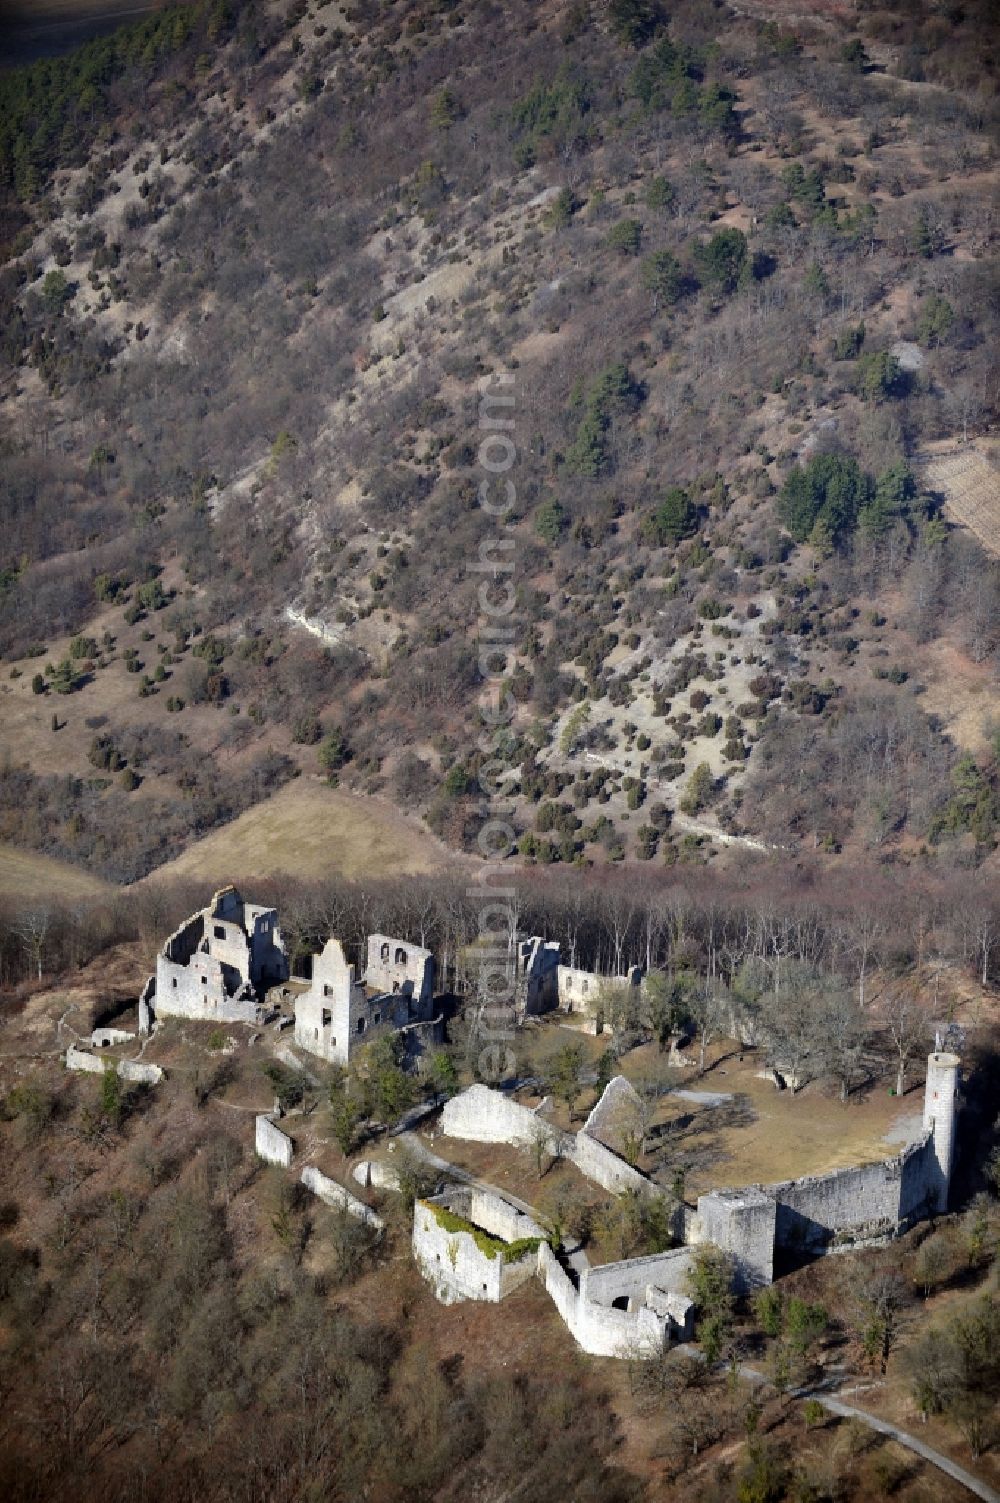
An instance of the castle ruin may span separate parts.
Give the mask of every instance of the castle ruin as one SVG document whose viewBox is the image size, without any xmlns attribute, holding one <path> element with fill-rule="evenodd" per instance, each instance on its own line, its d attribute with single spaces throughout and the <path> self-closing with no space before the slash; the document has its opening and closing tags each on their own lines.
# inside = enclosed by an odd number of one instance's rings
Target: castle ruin
<svg viewBox="0 0 1000 1503">
<path fill-rule="evenodd" d="M 266 993 L 270 987 L 286 980 L 289 973 L 288 956 L 279 930 L 276 910 L 246 903 L 234 886 L 216 891 L 210 904 L 183 923 L 166 941 L 158 954 L 155 971 L 146 984 L 139 1001 L 139 1031 L 148 1034 L 155 1018 L 173 1016 L 205 1021 L 261 1023 L 266 1015 Z"/>
</svg>

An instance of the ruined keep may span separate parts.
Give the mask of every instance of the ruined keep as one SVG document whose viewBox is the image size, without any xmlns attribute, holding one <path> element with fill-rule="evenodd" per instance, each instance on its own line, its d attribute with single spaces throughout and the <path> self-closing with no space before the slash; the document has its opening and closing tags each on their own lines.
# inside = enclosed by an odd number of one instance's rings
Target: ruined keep
<svg viewBox="0 0 1000 1503">
<path fill-rule="evenodd" d="M 331 1063 L 347 1067 L 353 1052 L 380 1030 L 434 1032 L 433 1000 L 435 964 L 430 951 L 377 933 L 367 938 L 367 969 L 360 980 L 346 958 L 341 941 L 331 937 L 320 954 L 313 957 L 311 977 L 307 986 L 295 996 L 294 1006 L 294 1036 L 297 1046 Z"/>
<path fill-rule="evenodd" d="M 278 925 L 276 910 L 246 903 L 234 886 L 216 891 L 210 904 L 187 920 L 164 943 L 157 958 L 156 971 L 147 982 L 139 1001 L 140 1032 L 148 1033 L 155 1018 L 174 1016 L 206 1021 L 261 1023 L 266 1015 L 265 995 L 270 986 L 286 981 L 289 973 L 288 958 Z"/>
</svg>

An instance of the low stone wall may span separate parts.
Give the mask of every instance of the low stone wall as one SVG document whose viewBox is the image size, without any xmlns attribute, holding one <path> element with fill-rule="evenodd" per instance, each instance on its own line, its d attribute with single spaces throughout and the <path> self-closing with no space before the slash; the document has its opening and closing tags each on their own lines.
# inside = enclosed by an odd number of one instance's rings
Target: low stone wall
<svg viewBox="0 0 1000 1503">
<path fill-rule="evenodd" d="M 107 1061 L 100 1057 L 70 1045 L 67 1051 L 65 1061 L 67 1069 L 103 1075 L 106 1070 L 114 1070 L 120 1078 L 130 1083 L 147 1084 L 155 1084 L 162 1080 L 165 1071 L 159 1066 L 131 1060 Z"/>
<path fill-rule="evenodd" d="M 616 1195 L 632 1190 L 645 1195 L 656 1193 L 656 1187 L 643 1175 L 610 1149 L 596 1139 L 589 1136 L 584 1129 L 566 1144 L 564 1155 L 588 1178 Z"/>
<path fill-rule="evenodd" d="M 300 1177 L 301 1183 L 326 1204 L 343 1210 L 375 1229 L 380 1231 L 384 1229 L 384 1222 L 377 1213 L 338 1183 L 322 1173 L 313 1166 L 306 1166 L 302 1171 Z"/>
<path fill-rule="evenodd" d="M 540 1131 L 547 1135 L 552 1153 L 559 1151 L 563 1135 L 530 1109 L 516 1103 L 500 1092 L 481 1084 L 475 1084 L 446 1102 L 441 1115 L 441 1130 L 445 1135 L 470 1141 L 507 1143 L 518 1146 L 533 1146 Z"/>
<path fill-rule="evenodd" d="M 291 1166 L 293 1154 L 293 1145 L 291 1139 L 278 1129 L 268 1116 L 259 1114 L 256 1118 L 255 1141 L 256 1154 L 266 1162 L 286 1167 Z"/>
<path fill-rule="evenodd" d="M 158 1083 L 163 1079 L 164 1073 L 163 1069 L 155 1064 L 126 1059 L 119 1062 L 117 1067 L 118 1075 L 124 1080 L 133 1083 L 154 1085 Z"/>
<path fill-rule="evenodd" d="M 104 1061 L 98 1057 L 71 1045 L 67 1050 L 65 1062 L 66 1066 L 70 1070 L 104 1074 L 106 1066 Z"/>
</svg>

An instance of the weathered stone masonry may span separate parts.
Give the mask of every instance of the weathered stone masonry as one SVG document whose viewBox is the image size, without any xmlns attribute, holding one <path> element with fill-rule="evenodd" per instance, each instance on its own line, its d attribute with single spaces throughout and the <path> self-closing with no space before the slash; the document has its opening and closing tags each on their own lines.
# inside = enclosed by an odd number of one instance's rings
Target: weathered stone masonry
<svg viewBox="0 0 1000 1503">
<path fill-rule="evenodd" d="M 263 1021 L 267 988 L 288 979 L 288 959 L 278 926 L 276 910 L 246 903 L 234 887 L 229 887 L 216 892 L 210 905 L 186 921 L 165 943 L 158 954 L 155 974 L 147 983 L 139 1003 L 140 1031 L 148 1033 L 155 1017 L 176 1016 L 199 1020 L 256 1023 Z"/>
<path fill-rule="evenodd" d="M 380 1030 L 407 1031 L 432 1038 L 437 1036 L 433 1007 L 435 965 L 430 951 L 380 934 L 368 936 L 366 972 L 360 980 L 346 958 L 340 940 L 331 937 L 320 954 L 313 957 L 311 980 L 295 999 L 295 1042 L 299 1047 L 331 1063 L 347 1066 L 354 1051 Z"/>
</svg>

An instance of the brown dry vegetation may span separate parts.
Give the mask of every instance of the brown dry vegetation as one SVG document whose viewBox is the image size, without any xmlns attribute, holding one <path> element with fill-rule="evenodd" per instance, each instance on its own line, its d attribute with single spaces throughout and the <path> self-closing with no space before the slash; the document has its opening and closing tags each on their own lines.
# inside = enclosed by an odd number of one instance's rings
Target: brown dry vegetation
<svg viewBox="0 0 1000 1503">
<path fill-rule="evenodd" d="M 212 34 L 202 91 L 165 48 L 142 95 L 150 132 L 40 169 L 47 224 L 19 178 L 16 214 L 26 219 L 8 290 L 15 340 L 5 391 L 13 460 L 14 570 L 0 607 L 0 632 L 13 670 L 2 745 L 18 768 L 2 810 L 8 837 L 133 879 L 266 794 L 298 767 L 315 767 L 314 727 L 350 735 L 341 781 L 425 814 L 449 843 L 471 845 L 481 813 L 467 795 L 483 753 L 475 744 L 474 596 L 463 563 L 483 537 L 473 495 L 478 376 L 516 359 L 520 433 L 516 530 L 521 589 L 513 726 L 501 750 L 528 859 L 705 859 L 705 828 L 777 844 L 900 850 L 939 826 L 958 741 L 993 780 L 992 740 L 974 741 L 918 696 L 931 650 L 946 649 L 985 678 L 984 714 L 995 709 L 996 581 L 969 539 L 928 528 L 935 501 L 912 497 L 881 531 L 791 548 L 768 498 L 817 441 L 878 474 L 991 415 L 992 248 L 991 49 L 979 45 L 972 107 L 938 86 L 967 70 L 981 16 L 974 6 L 946 36 L 918 5 L 909 20 L 831 8 L 818 29 L 796 11 L 732 15 L 709 53 L 710 25 L 697 6 L 674 9 L 672 37 L 692 51 L 691 84 L 733 106 L 722 125 L 638 99 L 635 80 L 651 58 L 611 41 L 600 5 L 429 13 L 400 4 L 371 13 L 329 5 Z M 611 421 L 600 474 L 569 473 L 587 390 L 617 360 L 625 363 L 643 398 Z M 182 624 L 216 635 L 225 656 L 207 699 L 190 640 L 146 699 L 119 655 Z M 82 628 L 118 639 L 75 694 L 33 702 L 30 678 Z M 85 765 L 88 720 L 125 741 L 140 727 L 148 738 L 140 788 L 96 787 Z M 755 273 L 725 294 L 712 289 L 698 250 L 723 227 L 742 229 Z M 865 363 L 902 339 L 919 345 L 924 365 L 887 395 L 865 394 Z M 648 528 L 667 485 L 677 482 L 697 507 L 695 536 L 653 545 Z M 690 279 L 675 304 L 656 306 L 643 285 L 643 256 L 671 253 Z M 559 738 L 583 685 L 592 709 L 591 762 L 560 755 Z M 670 819 L 700 763 L 715 775 L 698 831 Z M 558 122 L 528 137 L 516 117 L 536 78 L 547 80 Z M 132 630 L 121 613 L 155 567 L 173 598 Z M 76 292 L 61 312 L 45 305 L 39 279 L 62 270 Z M 109 88 L 117 119 L 133 119 L 137 83 L 129 70 Z M 640 255 L 615 252 L 607 235 L 630 218 L 640 226 Z M 863 68 L 840 55 L 853 18 L 873 51 Z M 94 575 L 119 574 L 119 604 L 94 612 Z M 538 517 L 553 500 L 564 509 L 556 542 L 539 535 Z M 861 354 L 834 359 L 836 339 L 864 323 Z M 796 165 L 823 183 L 810 201 L 786 177 Z M 691 691 L 712 696 L 706 725 L 686 719 Z M 659 176 L 675 194 L 664 210 L 645 202 Z M 979 861 L 992 842 L 951 830 Z M 770 678 L 776 693 L 758 700 L 746 686 Z"/>
<path fill-rule="evenodd" d="M 252 1112 L 278 1039 L 235 1028 L 235 1052 L 220 1053 L 207 1026 L 169 1024 L 146 1051 L 169 1071 L 154 1092 L 132 1092 L 120 1122 L 101 1115 L 99 1081 L 61 1072 L 57 1028 L 89 1026 L 84 1012 L 67 1018 L 67 992 L 37 992 L 20 1015 L 5 1014 L 0 1048 L 3 1329 L 0 1345 L 5 1496 L 125 1497 L 151 1466 L 166 1498 L 195 1485 L 200 1497 L 229 1499 L 246 1483 L 248 1467 L 292 1500 L 319 1474 L 345 1488 L 361 1475 L 372 1499 L 451 1497 L 457 1484 L 490 1499 L 519 1484 L 536 1500 L 567 1495 L 594 1500 L 732 1498 L 763 1450 L 784 1488 L 800 1477 L 835 1477 L 851 1498 L 874 1499 L 891 1475 L 895 1495 L 915 1503 L 960 1496 L 946 1479 L 909 1453 L 849 1422 L 807 1423 L 802 1401 L 707 1373 L 693 1387 L 684 1355 L 655 1374 L 581 1355 L 537 1282 L 503 1304 L 439 1307 L 408 1256 L 408 1216 L 392 1195 L 379 1198 L 390 1229 L 376 1247 L 340 1216 L 296 1193 L 291 1175 L 252 1162 Z M 833 1320 L 812 1360 L 844 1380 L 866 1371 L 856 1354 L 846 1284 L 864 1282 L 878 1262 L 909 1271 L 921 1232 L 894 1251 L 828 1260 L 785 1281 L 783 1293 L 823 1302 Z M 347 1182 L 348 1164 L 331 1144 L 313 1091 L 306 1116 L 286 1119 L 300 1157 Z M 863 1391 L 851 1400 L 917 1430 L 902 1352 L 891 1357 L 888 1386 Z M 435 1150 L 478 1171 L 502 1176 L 501 1151 L 436 1138 Z M 770 1372 L 771 1347 L 744 1311 L 736 1325 L 737 1349 Z M 948 1426 L 934 1419 L 919 1435 L 968 1467 L 968 1455 Z M 355 1410 L 332 1452 L 311 1427 L 317 1403 L 330 1421 Z M 149 1427 L 135 1422 L 136 1392 L 154 1409 L 165 1448 L 150 1450 Z M 948 1289 L 927 1301 L 920 1318 L 937 1321 L 967 1294 Z M 29 1416 L 46 1418 L 50 1438 L 43 1455 L 31 1448 Z M 549 1179 L 517 1181 L 540 1204 Z M 976 1468 L 986 1480 L 997 1475 L 991 1453 Z M 137 958 L 106 957 L 109 976 Z M 58 1382 L 45 1364 L 56 1348 L 61 1353 Z M 801 1096 L 797 1107 L 808 1117 L 816 1104 Z M 340 1401 L 326 1386 L 335 1372 Z M 906 1332 L 917 1330 L 911 1303 Z"/>
<path fill-rule="evenodd" d="M 301 778 L 190 847 L 156 872 L 155 880 L 193 879 L 220 885 L 225 880 L 243 881 L 285 873 L 307 881 L 335 876 L 351 879 L 417 876 L 457 862 L 426 829 L 384 801 L 338 792 L 314 778 Z"/>
</svg>

